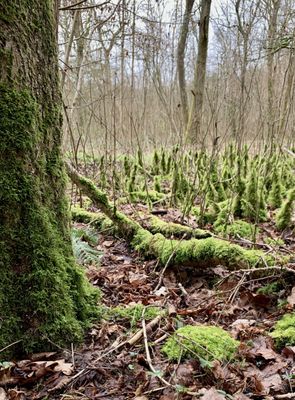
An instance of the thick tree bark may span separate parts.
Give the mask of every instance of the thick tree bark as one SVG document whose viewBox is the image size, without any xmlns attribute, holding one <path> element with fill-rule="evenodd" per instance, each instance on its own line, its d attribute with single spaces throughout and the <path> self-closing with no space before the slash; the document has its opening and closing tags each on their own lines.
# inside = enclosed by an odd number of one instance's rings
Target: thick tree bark
<svg viewBox="0 0 295 400">
<path fill-rule="evenodd" d="M 209 20 L 210 16 L 211 0 L 201 0 L 201 6 L 199 26 L 199 30 L 198 53 L 195 67 L 194 78 L 194 94 L 191 119 L 189 129 L 191 141 L 195 143 L 200 139 L 201 123 L 203 107 L 204 92 L 205 86 L 206 72 L 206 68 L 208 48 Z"/>
<path fill-rule="evenodd" d="M 65 345 L 82 338 L 83 329 L 94 309 L 96 295 L 87 283 L 82 272 L 76 265 L 73 258 L 69 232 L 68 207 L 65 197 L 65 176 L 60 152 L 61 134 L 61 99 L 59 90 L 56 39 L 56 21 L 55 2 L 51 0 L 32 0 L 28 2 L 24 0 L 0 0 L 0 196 L 0 349 L 17 340 L 21 340 L 21 349 L 27 351 L 50 348 L 50 343 Z M 16 354 L 17 348 L 11 347 Z"/>
<path fill-rule="evenodd" d="M 193 6 L 194 4 L 194 0 L 186 0 L 186 4 L 185 9 L 180 35 L 178 43 L 177 54 L 177 67 L 179 88 L 181 103 L 183 118 L 183 122 L 185 130 L 187 128 L 188 120 L 188 102 L 186 88 L 185 69 L 185 65 L 184 60 L 185 56 L 186 44 L 187 40 L 189 23 Z"/>
</svg>

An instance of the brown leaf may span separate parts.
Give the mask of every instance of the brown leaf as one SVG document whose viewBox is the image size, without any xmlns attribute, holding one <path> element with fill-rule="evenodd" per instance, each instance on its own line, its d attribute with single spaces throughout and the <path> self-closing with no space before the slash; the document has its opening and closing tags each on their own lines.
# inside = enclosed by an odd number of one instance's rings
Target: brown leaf
<svg viewBox="0 0 295 400">
<path fill-rule="evenodd" d="M 198 392 L 201 394 L 203 394 L 204 395 L 200 398 L 203 400 L 223 400 L 227 398 L 222 394 L 218 392 L 215 388 L 210 388 L 209 390 L 207 389 L 202 389 Z"/>
<path fill-rule="evenodd" d="M 282 353 L 285 357 L 294 359 L 295 357 L 295 346 L 289 346 L 285 347 L 282 351 Z"/>
<path fill-rule="evenodd" d="M 256 358 L 261 357 L 265 360 L 269 361 L 270 360 L 274 360 L 279 359 L 280 356 L 272 349 L 272 343 L 270 338 L 262 335 L 260 335 L 253 340 L 253 343 L 250 349 L 249 349 L 245 352 L 245 356 L 249 359 L 255 360 Z"/>
<path fill-rule="evenodd" d="M 43 352 L 39 353 L 35 353 L 30 356 L 30 360 L 33 361 L 38 361 L 51 359 L 55 354 L 56 356 L 56 352 Z"/>
<path fill-rule="evenodd" d="M 256 321 L 252 319 L 239 319 L 234 322 L 233 322 L 231 326 L 232 330 L 231 332 L 234 338 L 237 339 L 240 335 L 241 331 L 242 333 L 244 332 L 250 328 L 251 326 L 255 325 Z"/>
<path fill-rule="evenodd" d="M 109 241 L 107 240 L 103 242 L 102 245 L 107 248 L 109 248 L 113 246 L 114 242 L 115 241 Z"/>
<path fill-rule="evenodd" d="M 187 387 L 191 385 L 193 382 L 193 375 L 194 369 L 190 363 L 185 363 L 187 364 L 180 364 L 176 371 L 175 382 L 176 383 Z"/>
<path fill-rule="evenodd" d="M 6 393 L 4 389 L 2 388 L 0 388 L 0 400 L 8 400 L 7 394 Z"/>
<path fill-rule="evenodd" d="M 148 400 L 148 397 L 144 396 L 137 396 L 132 399 L 134 400 Z"/>
<path fill-rule="evenodd" d="M 9 391 L 8 389 L 9 400 L 26 400 L 27 398 L 25 392 L 14 389 L 10 389 Z M 1 396 L 0 395 L 0 400 L 1 400 Z"/>
<path fill-rule="evenodd" d="M 137 287 L 146 283 L 147 277 L 146 275 L 138 273 L 133 273 L 131 270 L 128 275 L 130 284 L 135 287 Z"/>
</svg>

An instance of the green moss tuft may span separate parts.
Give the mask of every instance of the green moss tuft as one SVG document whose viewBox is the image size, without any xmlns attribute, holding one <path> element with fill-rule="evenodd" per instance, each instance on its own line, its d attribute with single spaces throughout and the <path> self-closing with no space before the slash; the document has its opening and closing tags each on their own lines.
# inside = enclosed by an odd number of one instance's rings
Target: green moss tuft
<svg viewBox="0 0 295 400">
<path fill-rule="evenodd" d="M 291 313 L 293 314 L 285 314 L 275 325 L 273 332 L 270 333 L 270 337 L 274 338 L 276 345 L 281 348 L 282 347 L 289 345 L 293 346 L 294 344 L 295 346 L 295 313 Z"/>
<path fill-rule="evenodd" d="M 82 208 L 76 206 L 71 208 L 72 218 L 75 222 L 89 223 L 94 227 L 102 231 L 114 232 L 115 228 L 114 224 L 111 219 L 108 218 L 105 214 L 98 212 L 90 212 Z"/>
<path fill-rule="evenodd" d="M 291 227 L 292 223 L 292 218 L 294 209 L 295 199 L 295 187 L 288 192 L 287 199 L 285 200 L 276 217 L 276 225 L 279 230 L 283 230 L 289 227 Z"/>
<path fill-rule="evenodd" d="M 281 206 L 282 202 L 282 194 L 283 190 L 279 173 L 277 166 L 276 168 L 275 166 L 274 170 L 271 183 L 271 189 L 269 193 L 268 200 L 268 204 L 274 209 L 278 208 Z"/>
<path fill-rule="evenodd" d="M 211 361 L 217 360 L 224 361 L 230 361 L 234 356 L 240 343 L 233 339 L 226 331 L 219 327 L 202 325 L 198 326 L 192 326 L 188 325 L 180 328 L 174 333 L 172 337 L 168 339 L 162 349 L 163 353 L 165 353 L 170 360 L 175 360 L 198 357 L 200 359 Z"/>
<path fill-rule="evenodd" d="M 245 221 L 241 220 L 236 220 L 231 224 L 225 225 L 227 226 L 221 225 L 217 226 L 215 229 L 216 232 L 221 233 L 225 235 L 230 235 L 231 237 L 238 238 L 244 238 L 249 239 L 253 238 L 254 232 L 258 233 L 258 227 L 255 232 L 255 226 Z"/>
<path fill-rule="evenodd" d="M 211 237 L 211 233 L 207 231 L 200 229 L 196 229 L 186 226 L 175 223 L 170 222 L 166 222 L 155 216 L 149 217 L 149 230 L 153 233 L 160 233 L 166 236 L 174 236 L 177 238 L 182 238 L 185 234 L 185 238 L 188 239 L 192 237 L 197 238 L 204 238 Z"/>
</svg>

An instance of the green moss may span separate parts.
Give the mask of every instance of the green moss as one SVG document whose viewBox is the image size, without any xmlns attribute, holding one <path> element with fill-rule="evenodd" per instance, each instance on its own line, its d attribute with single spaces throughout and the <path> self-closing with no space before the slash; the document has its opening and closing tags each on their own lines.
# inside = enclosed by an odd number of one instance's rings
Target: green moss
<svg viewBox="0 0 295 400">
<path fill-rule="evenodd" d="M 67 203 L 64 196 L 65 184 L 65 177 L 59 149 L 60 135 L 60 113 L 55 105 L 45 104 L 43 109 L 28 89 L 16 89 L 1 83 L 0 88 L 0 130 L 1 134 L 0 149 L 0 255 L 0 349 L 17 340 L 21 340 L 21 344 L 10 349 L 14 352 L 18 350 L 31 351 L 45 350 L 52 347 L 52 343 L 62 346 L 82 340 L 84 328 L 90 324 L 91 318 L 97 315 L 96 305 L 98 300 L 98 292 L 92 288 L 86 280 L 82 269 L 75 263 L 72 253 L 68 220 Z M 1 356 L 8 356 L 2 352 Z"/>
<path fill-rule="evenodd" d="M 165 197 L 165 195 L 154 190 L 149 190 L 148 193 L 148 195 L 146 191 L 139 191 L 135 192 L 132 194 L 135 200 L 140 201 L 147 201 L 148 197 L 152 202 L 157 202 L 164 199 Z"/>
<path fill-rule="evenodd" d="M 152 167 L 152 171 L 153 175 L 159 175 L 160 171 L 160 160 L 157 150 L 155 149 L 153 156 Z"/>
<path fill-rule="evenodd" d="M 166 236 L 174 236 L 178 238 L 185 236 L 186 239 L 193 237 L 196 238 L 206 238 L 211 236 L 210 232 L 200 229 L 196 229 L 186 226 L 175 223 L 170 222 L 166 222 L 155 216 L 149 217 L 149 230 L 153 233 L 160 233 Z"/>
<path fill-rule="evenodd" d="M 202 220 L 203 224 L 204 225 L 209 224 L 213 224 L 216 219 L 217 215 L 216 209 L 215 208 L 211 206 L 206 210 L 204 212 L 202 216 L 201 213 L 200 207 L 193 206 L 191 209 L 191 211 L 195 218 L 198 223 Z"/>
<path fill-rule="evenodd" d="M 283 190 L 280 177 L 279 172 L 277 167 L 275 167 L 274 170 L 271 183 L 271 189 L 269 193 L 268 202 L 269 205 L 274 209 L 275 209 L 280 207 L 282 203 L 282 194 Z"/>
<path fill-rule="evenodd" d="M 240 178 L 239 176 L 236 191 L 236 195 L 234 199 L 233 206 L 233 213 L 235 217 L 242 217 L 244 212 L 244 205 L 243 198 L 245 193 L 246 187 L 246 185 L 244 180 L 241 176 Z"/>
<path fill-rule="evenodd" d="M 268 237 L 264 239 L 264 241 L 265 243 L 270 245 L 273 246 L 284 246 L 285 244 L 284 240 L 280 238 L 270 238 Z"/>
<path fill-rule="evenodd" d="M 233 359 L 239 345 L 239 342 L 233 339 L 226 331 L 219 327 L 215 326 L 207 326 L 203 325 L 197 326 L 192 326 L 188 325 L 180 328 L 174 333 L 172 337 L 168 339 L 162 349 L 163 353 L 165 353 L 170 360 L 176 360 L 188 358 L 193 358 L 197 357 L 204 360 L 211 361 L 217 360 L 224 361 L 229 361 Z"/>
<path fill-rule="evenodd" d="M 89 212 L 84 209 L 76 206 L 71 208 L 72 218 L 74 221 L 78 222 L 89 223 L 93 226 L 101 231 L 114 231 L 114 224 L 111 219 L 108 218 L 105 214 L 98 212 Z"/>
<path fill-rule="evenodd" d="M 291 313 L 293 314 L 285 314 L 275 325 L 274 329 L 270 334 L 271 337 L 274 338 L 275 342 L 278 347 L 282 347 L 290 345 L 291 346 L 295 345 L 295 313 Z"/>
<path fill-rule="evenodd" d="M 160 176 L 159 177 L 158 175 L 154 177 L 154 190 L 159 193 L 161 192 L 161 189 Z"/>
<path fill-rule="evenodd" d="M 275 293 L 279 291 L 281 286 L 278 282 L 272 282 L 262 287 L 257 290 L 257 293 L 260 294 L 270 295 Z"/>
<path fill-rule="evenodd" d="M 237 220 L 232 223 L 225 226 L 224 225 L 220 225 L 215 228 L 215 231 L 219 233 L 230 235 L 232 237 L 237 238 L 241 238 L 252 239 L 255 231 L 255 226 L 245 221 L 241 220 Z M 258 233 L 258 227 L 255 232 Z"/>
<path fill-rule="evenodd" d="M 263 264 L 264 252 L 257 250 L 248 250 L 241 247 L 216 238 L 198 239 L 192 239 L 185 241 L 171 240 L 167 239 L 161 234 L 153 234 L 141 228 L 134 237 L 132 243 L 136 250 L 143 252 L 147 256 L 152 255 L 158 257 L 162 265 L 165 265 L 169 259 L 171 264 L 196 264 L 197 266 L 210 267 L 220 264 L 224 265 L 232 269 L 237 269 L 240 267 L 254 267 Z M 274 261 L 271 256 L 266 256 L 265 259 L 271 265 Z"/>
<path fill-rule="evenodd" d="M 229 208 L 230 207 L 222 207 L 217 216 L 217 218 L 214 224 L 214 229 L 218 232 L 222 232 L 227 229 L 227 226 L 229 223 L 233 218 L 231 211 Z"/>
<path fill-rule="evenodd" d="M 158 316 L 165 313 L 161 308 L 154 306 L 145 306 L 139 303 L 139 304 L 124 306 L 120 306 L 108 309 L 107 316 L 113 319 L 124 318 L 130 321 L 131 328 L 136 326 L 138 322 L 142 320 L 143 318 L 148 321 L 153 319 Z"/>
<path fill-rule="evenodd" d="M 294 188 L 289 191 L 287 195 L 287 199 L 284 201 L 282 206 L 278 212 L 277 216 L 276 217 L 276 225 L 279 230 L 283 230 L 289 227 L 291 227 L 292 223 L 292 218 L 294 209 L 295 197 L 295 188 Z"/>
<path fill-rule="evenodd" d="M 248 218 L 252 221 L 264 221 L 267 219 L 266 208 L 264 197 L 264 190 L 262 186 L 262 183 L 258 176 L 256 170 L 258 166 L 254 165 L 251 170 L 248 180 L 246 188 L 243 215 Z"/>
</svg>

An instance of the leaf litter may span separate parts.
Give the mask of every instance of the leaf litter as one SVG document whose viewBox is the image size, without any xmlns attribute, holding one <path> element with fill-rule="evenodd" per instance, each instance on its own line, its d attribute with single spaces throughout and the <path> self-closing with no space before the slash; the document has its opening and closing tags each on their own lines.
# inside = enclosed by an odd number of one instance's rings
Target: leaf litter
<svg viewBox="0 0 295 400">
<path fill-rule="evenodd" d="M 228 400 L 267 399 L 265 400 L 295 398 L 295 369 L 294 365 L 295 347 L 287 346 L 279 352 L 275 347 L 273 340 L 267 334 L 280 316 L 294 308 L 294 275 L 289 275 L 287 280 L 275 270 L 273 276 L 246 275 L 241 271 L 230 273 L 220 265 L 211 270 L 198 271 L 180 266 L 168 268 L 162 278 L 156 260 L 143 260 L 124 240 L 101 234 L 97 248 L 103 252 L 99 267 L 92 264 L 86 266 L 88 279 L 103 292 L 102 302 L 105 308 L 120 306 L 124 307 L 141 304 L 145 307 L 155 306 L 166 312 L 143 324 L 144 313 L 132 328 L 129 318 L 110 316 L 93 325 L 89 331 L 82 346 L 68 350 L 57 349 L 56 352 L 33 354 L 26 360 L 0 362 L 0 400 L 57 399 L 72 400 L 77 399 L 144 400 L 148 399 L 171 400 L 177 399 Z M 208 365 L 196 357 L 183 361 L 173 362 L 167 360 L 160 348 L 176 329 L 187 324 L 195 325 L 200 323 L 221 326 L 242 343 L 233 363 L 222 363 L 216 360 Z M 282 281 L 282 289 L 275 293 L 258 292 L 261 288 L 277 279 Z M 163 214 L 163 219 L 169 222 L 179 222 L 178 210 Z M 262 231 L 269 235 L 269 227 Z M 84 227 L 80 222 L 79 229 Z"/>
</svg>

